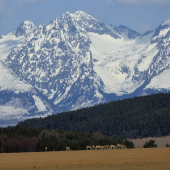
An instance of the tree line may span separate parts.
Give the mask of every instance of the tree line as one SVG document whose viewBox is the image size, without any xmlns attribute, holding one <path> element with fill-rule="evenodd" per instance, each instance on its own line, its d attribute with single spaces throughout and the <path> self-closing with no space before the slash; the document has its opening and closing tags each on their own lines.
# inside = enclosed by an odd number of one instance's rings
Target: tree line
<svg viewBox="0 0 170 170">
<path fill-rule="evenodd" d="M 13 126 L 15 127 L 0 128 L 0 152 L 4 153 L 15 152 L 38 152 L 45 151 L 46 146 L 48 151 L 59 151 L 66 150 L 66 146 L 68 146 L 73 150 L 85 150 L 87 145 L 113 145 L 122 144 L 126 146 L 128 148 L 132 148 L 134 147 L 134 143 L 129 140 L 118 139 L 112 138 L 107 138 L 102 135 L 101 132 L 96 132 L 92 134 L 87 133 L 85 132 L 81 132 L 71 131 L 59 129 L 40 129 L 27 127 Z"/>
<path fill-rule="evenodd" d="M 102 104 L 95 106 L 74 111 L 65 112 L 43 118 L 36 118 L 23 121 L 18 123 L 18 126 L 25 127 L 45 128 L 50 129 L 60 129 L 74 131 L 93 133 L 99 130 L 104 136 L 124 139 L 127 138 L 135 138 L 139 137 L 141 138 L 151 136 L 161 136 L 169 134 L 170 130 L 170 93 L 161 93 L 159 94 L 154 94 L 146 96 L 137 97 L 121 100 L 115 101 L 108 103 Z"/>
</svg>

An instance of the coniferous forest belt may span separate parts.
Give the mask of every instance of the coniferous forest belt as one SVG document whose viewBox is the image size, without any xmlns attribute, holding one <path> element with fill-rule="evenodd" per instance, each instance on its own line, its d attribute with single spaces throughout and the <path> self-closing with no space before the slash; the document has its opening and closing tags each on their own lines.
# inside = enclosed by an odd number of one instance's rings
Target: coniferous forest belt
<svg viewBox="0 0 170 170">
<path fill-rule="evenodd" d="M 47 118 L 36 118 L 28 120 L 23 121 L 18 124 L 20 126 L 40 128 L 55 129 L 62 129 L 67 130 L 84 132 L 93 133 L 99 130 L 105 137 L 126 138 L 146 137 L 151 136 L 159 136 L 168 135 L 170 132 L 170 93 L 159 93 L 161 94 L 147 95 L 149 96 L 136 97 L 112 102 L 88 108 L 86 108 L 74 111 L 66 112 L 46 117 Z"/>
<path fill-rule="evenodd" d="M 134 143 L 128 140 L 119 139 L 111 138 L 107 138 L 102 135 L 101 132 L 96 132 L 92 134 L 91 134 L 84 132 L 78 132 L 74 131 L 74 132 L 66 130 L 52 129 L 41 129 L 25 127 L 16 126 L 14 127 L 0 128 L 0 153 L 19 152 L 33 152 L 46 151 L 44 150 L 51 151 L 65 151 L 67 146 L 68 147 L 72 150 L 85 150 L 86 146 L 99 145 L 114 145 L 121 144 L 127 147 L 128 148 L 132 148 L 134 147 Z"/>
</svg>

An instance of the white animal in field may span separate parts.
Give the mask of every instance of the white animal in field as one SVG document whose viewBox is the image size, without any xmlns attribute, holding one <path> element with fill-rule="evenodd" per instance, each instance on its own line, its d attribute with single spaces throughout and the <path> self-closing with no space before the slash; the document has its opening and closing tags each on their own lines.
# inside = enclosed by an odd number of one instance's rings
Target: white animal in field
<svg viewBox="0 0 170 170">
<path fill-rule="evenodd" d="M 92 150 L 92 146 L 86 146 L 86 150 Z"/>
<path fill-rule="evenodd" d="M 100 145 L 96 145 L 95 150 L 102 150 L 102 146 Z"/>
<path fill-rule="evenodd" d="M 117 144 L 117 149 L 127 149 L 127 147 L 126 146 L 121 144 Z"/>
<path fill-rule="evenodd" d="M 102 146 L 103 150 L 109 150 L 109 145 L 104 145 Z"/>
<path fill-rule="evenodd" d="M 121 144 L 117 144 L 117 149 L 121 149 Z"/>
<path fill-rule="evenodd" d="M 127 149 L 128 148 L 124 145 L 121 145 L 122 150 L 123 149 Z"/>
<path fill-rule="evenodd" d="M 47 147 L 45 147 L 45 153 L 47 151 Z"/>
<path fill-rule="evenodd" d="M 92 145 L 92 150 L 95 150 L 96 146 L 94 145 Z"/>
<path fill-rule="evenodd" d="M 109 149 L 116 149 L 118 148 L 114 145 L 110 145 Z"/>
<path fill-rule="evenodd" d="M 71 151 L 70 147 L 67 146 L 66 149 L 66 151 Z"/>
</svg>

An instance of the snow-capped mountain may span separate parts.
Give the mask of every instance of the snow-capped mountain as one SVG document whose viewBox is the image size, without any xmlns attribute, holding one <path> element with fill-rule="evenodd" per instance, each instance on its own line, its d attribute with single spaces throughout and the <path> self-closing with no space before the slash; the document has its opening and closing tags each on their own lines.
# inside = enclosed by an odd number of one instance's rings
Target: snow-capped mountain
<svg viewBox="0 0 170 170">
<path fill-rule="evenodd" d="M 72 14 L 67 12 L 54 20 L 47 26 L 42 24 L 36 27 L 31 20 L 23 22 L 14 32 L 0 38 L 0 59 L 4 65 L 2 70 L 10 70 L 31 89 L 36 93 L 31 94 L 35 102 L 36 94 L 41 101 L 44 99 L 49 108 L 43 107 L 51 112 L 45 112 L 52 115 L 52 108 L 54 113 L 88 107 L 93 105 L 123 98 L 149 94 L 159 92 L 166 92 L 170 91 L 170 80 L 167 78 L 170 74 L 169 44 L 170 40 L 170 20 L 163 22 L 155 31 L 148 31 L 142 35 L 122 25 L 118 27 L 114 26 L 98 21 L 91 16 L 81 11 Z M 0 93 L 2 84 L 0 78 Z"/>
<path fill-rule="evenodd" d="M 32 85 L 18 77 L 11 69 L 9 69 L 3 60 L 8 56 L 12 49 L 16 47 L 20 42 L 21 44 L 23 39 L 24 41 L 24 37 L 18 37 L 18 38 L 13 34 L 15 33 L 11 33 L 6 36 L 2 36 L 2 40 L 0 40 L 0 94 L 0 126 L 3 126 L 14 125 L 20 121 L 26 119 L 34 117 L 39 117 L 39 116 L 43 117 L 49 115 L 51 115 L 53 112 L 51 105 L 48 102 L 37 89 L 35 89 Z"/>
<path fill-rule="evenodd" d="M 52 111 L 51 107 L 48 103 L 34 87 L 30 85 L 30 84 L 23 80 L 21 80 L 8 68 L 6 66 L 1 60 L 0 63 L 0 126 L 15 124 L 19 121 L 30 118 L 35 117 L 51 115 L 53 111 Z"/>
</svg>

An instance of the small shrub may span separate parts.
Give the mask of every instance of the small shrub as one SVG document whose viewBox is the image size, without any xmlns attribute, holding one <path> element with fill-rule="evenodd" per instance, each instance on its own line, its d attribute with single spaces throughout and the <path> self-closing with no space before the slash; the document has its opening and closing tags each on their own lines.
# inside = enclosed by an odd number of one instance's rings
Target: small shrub
<svg viewBox="0 0 170 170">
<path fill-rule="evenodd" d="M 155 144 L 155 140 L 150 140 L 148 143 L 148 141 L 142 146 L 145 148 L 153 148 L 157 147 L 157 144 Z"/>
<path fill-rule="evenodd" d="M 167 142 L 166 147 L 170 147 L 170 143 L 169 145 Z"/>
</svg>

